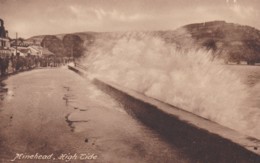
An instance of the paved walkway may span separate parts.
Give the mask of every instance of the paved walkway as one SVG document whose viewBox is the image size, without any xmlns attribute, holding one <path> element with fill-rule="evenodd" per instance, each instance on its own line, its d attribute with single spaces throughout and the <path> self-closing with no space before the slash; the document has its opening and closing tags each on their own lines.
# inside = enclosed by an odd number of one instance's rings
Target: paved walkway
<svg viewBox="0 0 260 163">
<path fill-rule="evenodd" d="M 190 162 L 186 159 L 184 159 L 181 153 L 171 147 L 165 142 L 161 140 L 159 135 L 144 126 L 127 114 L 121 106 L 107 95 L 100 91 L 86 79 L 83 78 L 64 67 L 53 69 L 42 69 L 25 72 L 10 77 L 4 81 L 8 90 L 3 96 L 3 99 L 0 104 L 0 154 L 1 162 L 8 162 L 13 159 L 17 154 L 32 155 L 42 155 L 51 156 L 51 160 L 45 160 L 45 162 L 64 162 L 70 159 L 74 162 L 86 162 L 87 157 L 80 158 L 80 156 L 98 157 L 90 162 L 127 162 L 131 163 L 142 162 Z M 24 159 L 20 162 L 37 162 L 34 160 Z M 78 156 L 75 159 L 74 155 Z"/>
</svg>

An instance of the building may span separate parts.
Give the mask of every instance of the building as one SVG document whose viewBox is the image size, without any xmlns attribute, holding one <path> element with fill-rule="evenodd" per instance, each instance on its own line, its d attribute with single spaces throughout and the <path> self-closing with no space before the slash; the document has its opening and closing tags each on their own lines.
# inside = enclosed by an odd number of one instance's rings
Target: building
<svg viewBox="0 0 260 163">
<path fill-rule="evenodd" d="M 6 29 L 5 31 L 4 22 L 1 18 L 0 20 L 0 56 L 4 56 L 9 55 L 11 54 L 10 45 L 10 38 L 8 36 L 8 32 Z"/>
<path fill-rule="evenodd" d="M 19 54 L 19 56 L 25 57 L 31 55 L 31 53 L 32 53 L 30 49 L 26 47 L 20 47 L 14 48 L 16 47 L 11 47 L 10 50 L 11 50 L 11 54 L 17 54 L 15 53 Z"/>
<path fill-rule="evenodd" d="M 52 57 L 56 55 L 48 50 L 49 49 L 43 48 L 42 52 L 42 56 L 47 57 Z"/>
<path fill-rule="evenodd" d="M 42 57 L 43 47 L 35 45 L 31 45 L 27 48 L 29 48 L 31 52 L 31 55 L 36 56 Z"/>
<path fill-rule="evenodd" d="M 37 39 L 28 39 L 24 40 L 24 43 L 28 44 L 30 46 L 41 46 L 41 40 Z"/>
<path fill-rule="evenodd" d="M 7 31 L 4 26 L 4 22 L 1 18 L 0 21 L 0 57 L 4 57 L 8 55 L 9 56 L 18 54 L 23 57 L 29 56 L 29 55 L 42 57 L 43 56 L 50 56 L 54 54 L 40 46 L 40 42 L 36 39 L 29 41 L 31 40 L 26 40 L 22 38 L 14 39 L 10 39 L 8 35 L 8 31 Z"/>
</svg>

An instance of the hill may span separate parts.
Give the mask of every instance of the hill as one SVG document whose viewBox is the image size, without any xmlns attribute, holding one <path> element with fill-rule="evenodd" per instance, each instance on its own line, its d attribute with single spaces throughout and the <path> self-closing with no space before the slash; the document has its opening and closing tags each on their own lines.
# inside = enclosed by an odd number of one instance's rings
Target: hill
<svg viewBox="0 0 260 163">
<path fill-rule="evenodd" d="M 256 62 L 260 62 L 260 31 L 252 27 L 232 23 L 228 23 L 224 21 L 210 21 L 212 22 L 199 23 L 186 25 L 174 30 L 165 31 L 161 31 L 143 32 L 152 35 L 163 38 L 167 43 L 173 43 L 177 45 L 177 47 L 184 49 L 195 48 L 204 48 L 213 52 L 213 54 L 224 59 L 227 62 L 235 62 L 240 63 L 241 61 L 245 61 L 249 64 L 255 64 Z M 84 42 L 85 47 L 89 46 L 94 43 L 96 39 L 107 39 L 116 33 L 109 33 L 87 32 L 80 32 L 76 33 L 70 34 L 79 37 L 82 41 L 78 42 Z M 35 36 L 26 40 L 30 41 L 35 40 L 42 42 L 47 35 L 42 35 L 40 36 Z M 60 42 L 64 42 L 64 37 L 69 34 L 59 34 L 54 36 L 58 39 L 52 39 Z M 56 48 L 52 46 L 50 50 L 54 52 Z M 47 43 L 50 45 L 54 45 L 56 43 Z M 62 45 L 61 46 L 59 42 L 59 49 L 61 49 Z M 63 52 L 65 50 L 57 50 Z"/>
<path fill-rule="evenodd" d="M 195 43 L 200 47 L 204 47 L 211 50 L 217 54 L 218 54 L 227 61 L 238 62 L 245 61 L 249 64 L 253 64 L 260 61 L 260 31 L 254 28 L 249 26 L 245 26 L 232 23 L 227 23 L 223 21 L 214 21 L 212 22 L 200 23 L 187 25 L 182 28 L 186 30 L 191 36 Z"/>
</svg>

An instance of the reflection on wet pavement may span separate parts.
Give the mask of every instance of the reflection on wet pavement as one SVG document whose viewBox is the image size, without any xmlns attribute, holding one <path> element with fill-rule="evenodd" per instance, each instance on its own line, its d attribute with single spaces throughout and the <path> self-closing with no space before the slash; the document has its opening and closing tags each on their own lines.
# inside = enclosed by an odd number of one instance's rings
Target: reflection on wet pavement
<svg viewBox="0 0 260 163">
<path fill-rule="evenodd" d="M 33 154 L 37 153 L 46 154 L 53 154 L 57 157 L 62 154 L 70 153 L 85 154 L 89 153 L 97 155 L 99 159 L 90 162 L 126 162 L 130 163 L 143 162 L 188 162 L 177 149 L 173 148 L 160 138 L 160 136 L 127 114 L 120 104 L 115 101 L 108 95 L 99 90 L 89 81 L 66 69 L 37 70 L 16 75 L 5 81 L 8 92 L 6 98 L 3 99 L 0 114 L 0 157 L 2 162 L 8 161 L 15 156 L 15 153 L 22 153 Z M 87 162 L 80 160 L 73 160 L 73 162 Z M 29 161 L 20 161 L 24 163 Z M 65 162 L 63 161 L 54 161 L 57 162 Z"/>
</svg>

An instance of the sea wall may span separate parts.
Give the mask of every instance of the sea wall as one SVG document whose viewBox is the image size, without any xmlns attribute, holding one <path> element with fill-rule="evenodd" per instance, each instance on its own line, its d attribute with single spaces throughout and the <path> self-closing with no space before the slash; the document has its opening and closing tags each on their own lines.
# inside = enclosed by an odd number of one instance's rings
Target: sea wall
<svg viewBox="0 0 260 163">
<path fill-rule="evenodd" d="M 181 154 L 189 158 L 195 162 L 260 162 L 259 149 L 260 141 L 254 138 L 242 134 L 218 124 L 173 106 L 152 98 L 148 97 L 133 90 L 128 89 L 101 79 L 94 79 L 93 82 L 97 87 L 112 97 L 122 105 L 129 114 L 134 118 L 150 128 L 160 135 L 162 139 L 172 145 L 173 147 L 178 148 Z M 86 73 L 85 70 L 75 67 L 70 66 L 70 69 L 82 75 Z"/>
</svg>

